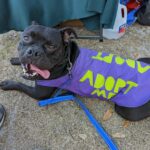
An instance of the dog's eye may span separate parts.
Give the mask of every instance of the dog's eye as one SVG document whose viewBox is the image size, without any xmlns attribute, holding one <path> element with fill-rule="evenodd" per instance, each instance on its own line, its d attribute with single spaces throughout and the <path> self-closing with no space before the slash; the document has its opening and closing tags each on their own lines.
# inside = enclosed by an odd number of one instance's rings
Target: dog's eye
<svg viewBox="0 0 150 150">
<path fill-rule="evenodd" d="M 45 48 L 52 49 L 56 48 L 55 47 L 55 45 L 50 44 L 52 45 L 45 44 Z"/>
<path fill-rule="evenodd" d="M 29 40 L 29 36 L 25 36 L 23 37 L 25 41 L 28 41 Z"/>
<path fill-rule="evenodd" d="M 30 43 L 29 42 L 31 41 L 31 37 L 27 36 L 24 36 L 23 38 L 24 42 Z"/>
<path fill-rule="evenodd" d="M 47 52 L 54 52 L 56 48 L 56 46 L 52 44 L 44 44 L 44 46 Z"/>
</svg>

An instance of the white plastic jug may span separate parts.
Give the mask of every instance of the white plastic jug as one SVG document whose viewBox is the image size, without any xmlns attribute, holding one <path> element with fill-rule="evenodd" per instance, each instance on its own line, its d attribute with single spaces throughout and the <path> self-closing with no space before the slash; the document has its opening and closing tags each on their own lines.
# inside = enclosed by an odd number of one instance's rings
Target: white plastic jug
<svg viewBox="0 0 150 150">
<path fill-rule="evenodd" d="M 103 37 L 109 39 L 117 39 L 124 35 L 126 30 L 127 22 L 127 10 L 126 6 L 119 3 L 118 6 L 117 12 L 114 24 L 113 29 L 103 29 Z"/>
</svg>

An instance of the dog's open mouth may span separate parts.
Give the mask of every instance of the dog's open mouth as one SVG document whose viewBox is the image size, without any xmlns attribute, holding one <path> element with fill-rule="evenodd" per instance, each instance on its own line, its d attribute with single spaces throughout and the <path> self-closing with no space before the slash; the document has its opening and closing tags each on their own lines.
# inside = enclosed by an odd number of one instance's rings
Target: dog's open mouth
<svg viewBox="0 0 150 150">
<path fill-rule="evenodd" d="M 34 77 L 35 77 L 39 75 L 45 79 L 48 79 L 50 76 L 50 72 L 48 70 L 44 70 L 40 69 L 34 65 L 32 64 L 22 64 L 22 65 L 24 76 L 28 77 L 27 78 L 31 77 L 29 78 Z"/>
</svg>

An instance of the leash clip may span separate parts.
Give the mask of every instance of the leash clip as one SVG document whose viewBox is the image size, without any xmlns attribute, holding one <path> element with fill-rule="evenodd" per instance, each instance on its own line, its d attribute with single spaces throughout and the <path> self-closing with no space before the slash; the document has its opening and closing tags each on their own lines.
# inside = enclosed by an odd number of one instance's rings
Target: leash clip
<svg viewBox="0 0 150 150">
<path fill-rule="evenodd" d="M 72 75 L 71 71 L 72 67 L 72 62 L 71 64 L 70 60 L 67 68 L 68 72 L 70 78 L 72 78 Z"/>
</svg>

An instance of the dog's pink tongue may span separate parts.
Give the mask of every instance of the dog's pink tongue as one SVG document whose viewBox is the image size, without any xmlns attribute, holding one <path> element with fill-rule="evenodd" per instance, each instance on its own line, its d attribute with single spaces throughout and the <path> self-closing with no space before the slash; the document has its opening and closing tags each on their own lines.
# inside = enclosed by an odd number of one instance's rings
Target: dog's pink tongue
<svg viewBox="0 0 150 150">
<path fill-rule="evenodd" d="M 36 67 L 35 65 L 31 64 L 30 63 L 30 68 L 31 70 L 36 72 L 44 78 L 44 79 L 48 79 L 50 75 L 50 72 L 47 70 L 42 70 Z"/>
</svg>

